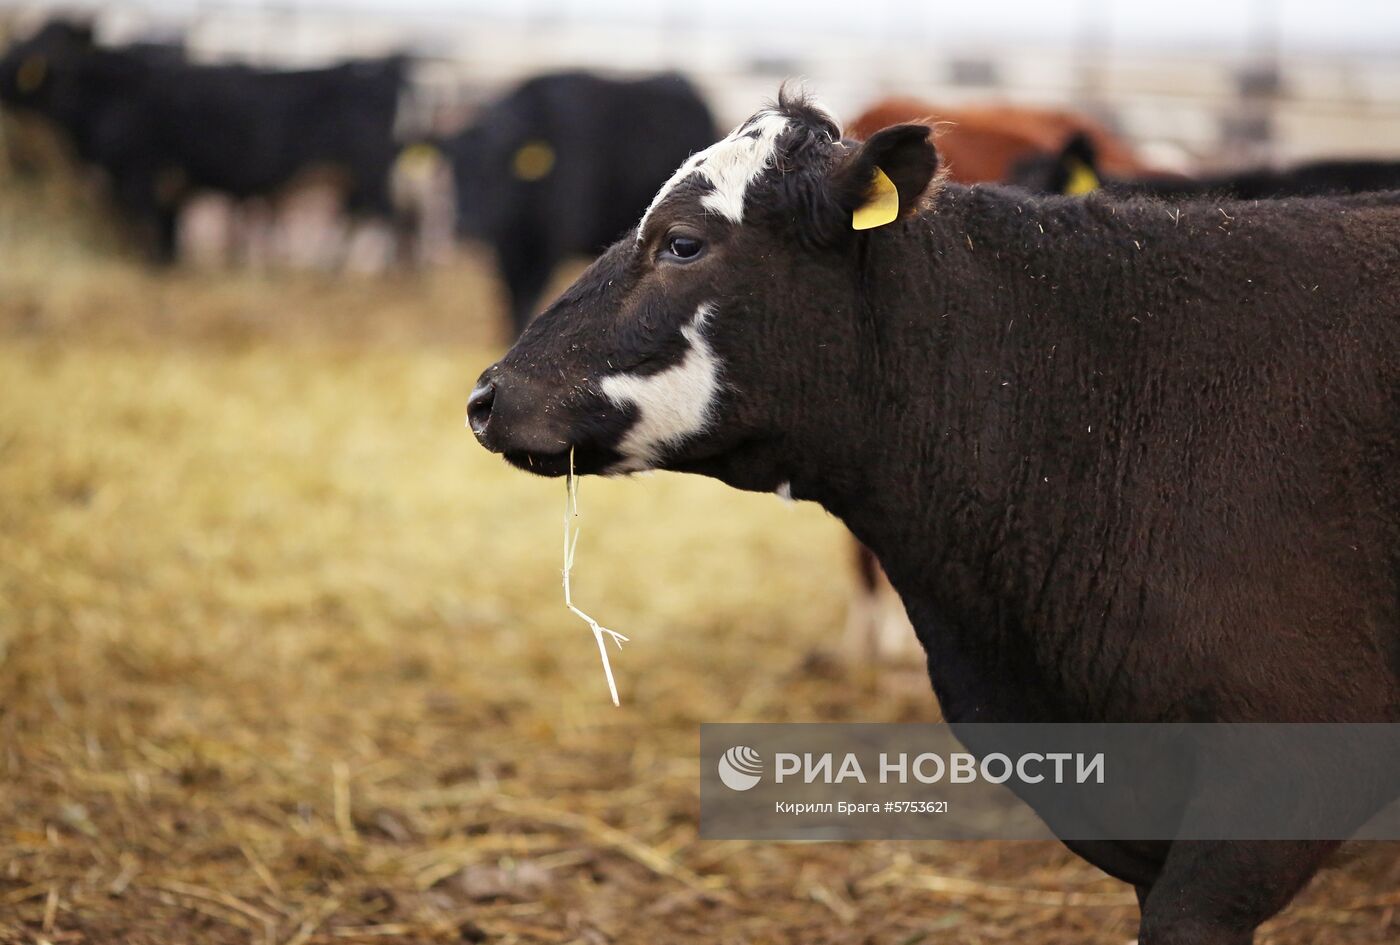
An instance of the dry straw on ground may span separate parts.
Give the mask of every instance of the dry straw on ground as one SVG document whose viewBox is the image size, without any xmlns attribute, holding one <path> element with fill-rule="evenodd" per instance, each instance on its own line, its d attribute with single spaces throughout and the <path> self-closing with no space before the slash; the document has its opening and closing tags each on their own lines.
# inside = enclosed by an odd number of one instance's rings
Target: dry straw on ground
<svg viewBox="0 0 1400 945">
<path fill-rule="evenodd" d="M 846 550 L 840 529 L 819 511 L 676 476 L 588 484 L 589 551 L 578 572 L 619 625 L 648 627 L 647 646 L 629 649 L 620 710 L 601 697 L 592 648 L 558 605 L 558 484 L 515 473 L 474 445 L 460 424 L 469 384 L 493 355 L 494 289 L 471 260 L 421 279 L 147 272 L 28 189 L 0 189 L 0 273 L 0 941 L 70 943 L 611 943 L 1112 943 L 1130 939 L 1135 911 L 1125 890 L 1052 844 L 707 844 L 696 839 L 696 731 L 699 721 L 920 720 L 934 715 L 926 690 L 895 694 L 836 657 Z M 1351 945 L 1396 941 L 1400 865 L 1392 848 L 1376 848 L 1320 880 L 1262 939 L 1273 945 Z"/>
</svg>

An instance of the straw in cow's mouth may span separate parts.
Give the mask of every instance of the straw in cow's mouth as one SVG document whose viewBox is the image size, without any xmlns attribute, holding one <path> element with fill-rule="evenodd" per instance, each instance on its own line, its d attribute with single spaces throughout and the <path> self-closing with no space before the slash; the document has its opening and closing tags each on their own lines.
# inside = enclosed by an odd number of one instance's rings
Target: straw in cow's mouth
<svg viewBox="0 0 1400 945">
<path fill-rule="evenodd" d="M 579 529 L 572 524 L 578 516 L 577 503 L 577 477 L 574 470 L 574 452 L 572 447 L 569 452 L 566 480 L 566 499 L 564 517 L 563 559 L 562 582 L 565 606 L 587 623 L 593 631 L 613 704 L 620 707 L 620 701 L 607 650 L 605 636 L 610 637 L 620 650 L 622 643 L 629 641 L 626 636 L 600 625 L 598 621 L 575 605 L 572 600 L 570 580 L 579 533 Z"/>
</svg>

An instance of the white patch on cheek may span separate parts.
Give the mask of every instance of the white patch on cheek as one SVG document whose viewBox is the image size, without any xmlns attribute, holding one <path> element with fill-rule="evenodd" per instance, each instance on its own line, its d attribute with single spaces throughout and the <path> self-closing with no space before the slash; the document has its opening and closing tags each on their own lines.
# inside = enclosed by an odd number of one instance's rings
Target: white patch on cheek
<svg viewBox="0 0 1400 945">
<path fill-rule="evenodd" d="M 703 334 L 703 329 L 713 310 L 707 303 L 699 307 L 694 318 L 680 330 L 690 346 L 681 362 L 651 375 L 617 374 L 602 378 L 600 385 L 603 392 L 617 406 L 636 410 L 636 419 L 616 449 L 626 457 L 612 472 L 636 471 L 655 465 L 665 448 L 705 430 L 720 386 L 720 363 Z"/>
</svg>

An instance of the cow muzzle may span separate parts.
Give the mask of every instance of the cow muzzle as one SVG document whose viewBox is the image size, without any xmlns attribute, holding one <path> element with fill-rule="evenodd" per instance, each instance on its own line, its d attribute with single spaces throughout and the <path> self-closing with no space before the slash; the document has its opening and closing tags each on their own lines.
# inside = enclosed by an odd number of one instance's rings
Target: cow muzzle
<svg viewBox="0 0 1400 945">
<path fill-rule="evenodd" d="M 521 469 L 547 476 L 560 476 L 569 472 L 572 453 L 573 468 L 580 473 L 602 472 L 618 460 L 617 454 L 599 440 L 611 424 L 597 424 L 600 414 L 597 404 L 588 409 L 561 403 L 535 381 L 517 374 L 497 364 L 482 374 L 468 399 L 467 423 L 480 444 Z M 584 416 L 594 421 L 585 424 Z"/>
<path fill-rule="evenodd" d="M 488 439 L 496 392 L 496 381 L 483 378 L 469 396 L 467 410 L 467 423 L 480 443 L 488 449 L 492 448 Z"/>
<path fill-rule="evenodd" d="M 545 419 L 558 414 L 549 408 L 545 393 L 525 379 L 507 372 L 497 364 L 482 374 L 468 399 L 467 422 L 480 443 L 493 452 L 504 454 L 516 452 L 549 455 L 569 450 L 570 438 Z"/>
</svg>

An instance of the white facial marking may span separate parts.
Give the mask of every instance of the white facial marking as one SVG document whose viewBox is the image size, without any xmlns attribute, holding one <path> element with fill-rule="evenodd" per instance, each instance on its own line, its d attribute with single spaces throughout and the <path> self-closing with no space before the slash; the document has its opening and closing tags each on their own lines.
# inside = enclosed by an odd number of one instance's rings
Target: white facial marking
<svg viewBox="0 0 1400 945">
<path fill-rule="evenodd" d="M 702 205 L 736 224 L 742 222 L 745 196 L 749 185 L 766 169 L 772 166 L 776 151 L 776 138 L 788 127 L 788 119 L 781 114 L 763 113 L 752 121 L 749 128 L 737 137 L 731 134 L 729 146 L 716 150 L 699 168 L 699 172 L 709 180 L 714 187 L 713 191 L 702 198 Z"/>
<path fill-rule="evenodd" d="M 619 407 L 635 407 L 637 418 L 618 446 L 625 459 L 610 471 L 631 472 L 654 465 L 665 447 L 704 430 L 709 422 L 711 409 L 719 388 L 720 363 L 703 335 L 703 329 L 713 310 L 708 303 L 698 307 L 694 318 L 680 330 L 690 346 L 681 362 L 651 375 L 617 374 L 605 377 L 600 382 L 603 393 Z"/>
<path fill-rule="evenodd" d="M 776 150 L 776 139 L 788 127 L 789 119 L 775 111 L 763 111 L 733 131 L 725 138 L 689 158 L 659 190 L 644 214 L 638 228 L 639 242 L 651 213 L 680 182 L 696 172 L 711 182 L 713 190 L 700 199 L 703 206 L 737 224 L 742 222 L 745 196 L 749 185 L 767 168 L 772 166 Z"/>
<path fill-rule="evenodd" d="M 775 490 L 775 494 L 781 499 L 789 503 L 794 501 L 792 495 L 790 482 L 782 482 Z"/>
<path fill-rule="evenodd" d="M 637 243 L 641 242 L 647 220 L 653 211 L 675 187 L 680 182 L 694 172 L 697 164 L 701 161 L 707 159 L 710 153 L 725 142 L 721 141 L 703 150 L 692 155 L 681 165 L 658 191 L 646 209 L 637 227 Z"/>
</svg>

